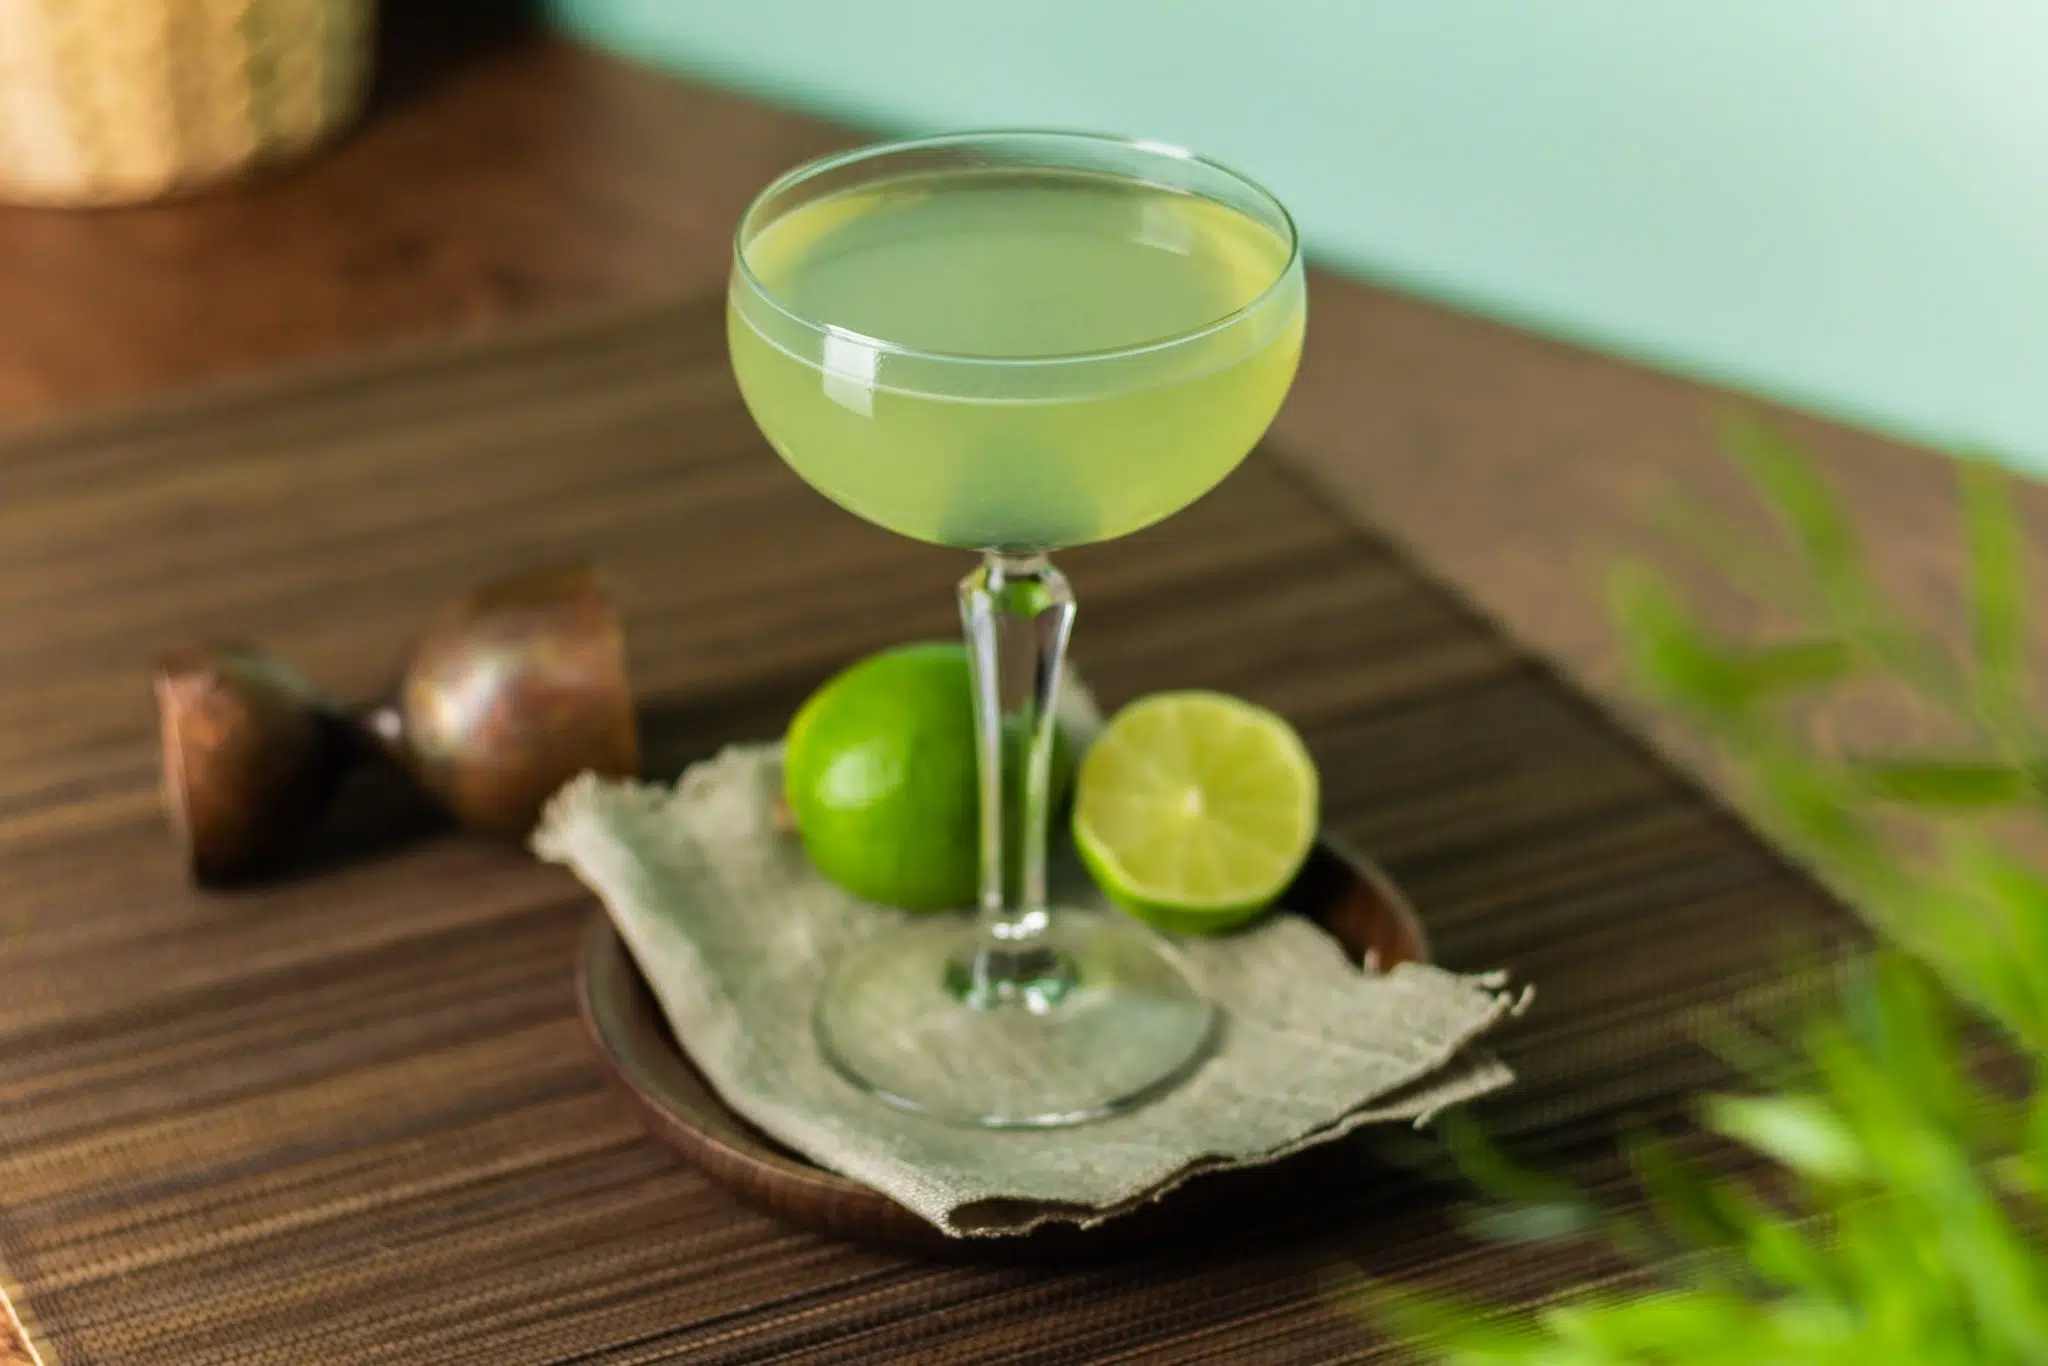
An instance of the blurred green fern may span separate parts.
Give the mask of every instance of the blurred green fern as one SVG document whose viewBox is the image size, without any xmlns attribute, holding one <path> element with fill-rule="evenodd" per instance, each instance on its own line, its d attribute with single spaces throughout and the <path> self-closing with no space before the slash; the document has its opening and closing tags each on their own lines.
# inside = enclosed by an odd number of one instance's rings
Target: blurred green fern
<svg viewBox="0 0 2048 1366">
<path fill-rule="evenodd" d="M 1712 739 L 1753 798 L 1747 810 L 1870 921 L 1879 945 L 1843 968 L 1782 1045 L 1731 1029 L 1725 1041 L 1754 1090 L 1702 1100 L 1702 1127 L 1765 1160 L 1765 1180 L 1738 1180 L 1648 1138 L 1627 1147 L 1648 1219 L 1606 1209 L 1558 1178 L 1520 1168 L 1466 1125 L 1448 1134 L 1459 1165 L 1496 1202 L 1481 1227 L 1515 1238 L 1602 1236 L 1627 1257 L 1652 1260 L 1652 1290 L 1569 1297 L 1521 1318 L 1396 1291 L 1375 1297 L 1383 1321 L 1435 1359 L 1467 1366 L 1610 1366 L 1621 1363 L 1842 1366 L 2039 1366 L 2048 1356 L 2048 922 L 2048 880 L 2003 837 L 2014 822 L 2048 814 L 2048 738 L 2036 716 L 2028 640 L 2025 544 L 2003 476 L 1984 463 L 1960 465 L 1961 502 L 1969 554 L 1970 651 L 1960 660 L 1894 608 L 1870 575 L 1853 528 L 1813 466 L 1769 429 L 1732 427 L 1727 442 L 1770 504 L 1800 563 L 1796 572 L 1760 571 L 1776 552 L 1695 521 L 1688 533 L 1730 579 L 1800 613 L 1806 629 L 1791 639 L 1739 642 L 1715 633 L 1665 580 L 1637 569 L 1617 577 L 1614 609 L 1640 681 Z M 1962 738 L 1952 753 L 1825 754 L 1801 735 L 1798 704 L 1835 688 L 1903 687 Z M 1994 1087 L 1981 1065 L 1987 1033 L 2005 1081 Z"/>
</svg>

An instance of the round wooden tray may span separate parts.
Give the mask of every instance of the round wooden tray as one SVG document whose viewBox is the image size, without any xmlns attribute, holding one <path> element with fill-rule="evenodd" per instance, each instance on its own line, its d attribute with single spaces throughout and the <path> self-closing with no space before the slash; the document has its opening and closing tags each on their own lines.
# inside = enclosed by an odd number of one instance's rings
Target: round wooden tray
<svg viewBox="0 0 2048 1366">
<path fill-rule="evenodd" d="M 1315 1150 L 1267 1167 L 1202 1175 L 1150 1205 L 1088 1230 L 1055 1223 L 1019 1237 L 953 1239 L 878 1192 L 813 1165 L 761 1134 L 724 1104 L 676 1041 L 636 965 L 606 917 L 598 916 L 583 939 L 578 976 L 579 1003 L 585 1026 L 610 1076 L 650 1134 L 744 1201 L 785 1221 L 819 1233 L 897 1251 L 970 1258 L 1072 1258 L 1127 1249 L 1216 1225 L 1231 1211 L 1315 1189 Z M 1382 970 L 1408 961 L 1429 961 L 1421 925 L 1395 886 L 1372 863 L 1324 839 L 1280 903 L 1321 923 L 1361 965 L 1369 954 Z"/>
</svg>

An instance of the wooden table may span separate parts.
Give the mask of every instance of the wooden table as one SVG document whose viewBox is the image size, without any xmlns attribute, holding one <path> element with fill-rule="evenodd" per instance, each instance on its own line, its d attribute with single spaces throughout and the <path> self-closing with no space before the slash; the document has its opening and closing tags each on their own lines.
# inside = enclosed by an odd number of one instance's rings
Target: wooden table
<svg viewBox="0 0 2048 1366">
<path fill-rule="evenodd" d="M 396 451 L 412 430 L 479 458 L 460 397 L 530 372 L 569 433 L 601 433 L 623 482 L 649 457 L 631 415 L 664 364 L 696 377 L 721 497 L 757 496 L 810 518 L 771 462 L 716 463 L 754 440 L 721 397 L 722 367 L 690 313 L 601 316 L 616 306 L 716 294 L 735 213 L 764 178 L 848 134 L 489 25 L 477 50 L 400 29 L 390 92 L 362 130 L 317 163 L 233 195 L 116 215 L 0 211 L 0 417 L 19 431 L 0 451 L 0 482 L 14 506 L 9 638 L 34 657 L 0 665 L 13 693 L 0 704 L 0 837 L 14 861 L 0 911 L 31 936 L 10 1018 L 20 1047 L 93 1051 L 142 1026 L 114 1009 L 152 1010 L 151 935 L 211 925 L 221 953 L 277 955 L 279 977 L 315 944 L 382 963 L 381 988 L 432 1007 L 437 989 L 393 953 L 431 926 L 473 971 L 506 973 L 498 1006 L 532 1028 L 505 1042 L 449 1035 L 475 1066 L 514 1069 L 570 1122 L 598 1125 L 586 1062 L 550 1004 L 560 983 L 540 972 L 573 931 L 573 892 L 504 857 L 446 844 L 262 904 L 282 920 L 223 922 L 178 890 L 149 805 L 146 704 L 132 655 L 141 634 L 189 625 L 263 633 L 344 693 L 370 689 L 423 597 L 454 587 L 504 553 L 558 549 L 568 534 L 547 499 L 620 520 L 634 505 L 585 502 L 539 455 L 525 456 L 501 541 L 389 531 L 383 560 L 292 559 L 291 535 L 370 535 L 376 505 L 357 500 L 297 532 L 233 522 L 285 508 L 265 442 L 285 442 L 318 488 L 359 479 L 332 404 L 374 389 L 384 415 L 346 427 L 363 450 Z M 1684 878 L 1635 887 L 1680 923 L 1722 914 L 1717 896 L 1751 908 L 1814 905 L 1815 898 L 1459 608 L 1461 597 L 1608 705 L 1627 710 L 1588 574 L 1643 537 L 1637 507 L 1649 492 L 1725 489 L 1710 430 L 1726 396 L 1377 290 L 1318 276 L 1305 370 L 1268 455 L 1235 496 L 1139 552 L 1108 551 L 1090 566 L 1110 587 L 1096 620 L 1125 623 L 1128 658 L 1104 667 L 1125 688 L 1173 670 L 1219 669 L 1193 623 L 1138 629 L 1159 611 L 1135 554 L 1179 556 L 1194 575 L 1228 544 L 1321 621 L 1331 652 L 1284 679 L 1285 621 L 1268 628 L 1268 663 L 1246 685 L 1323 721 L 1312 738 L 1346 761 L 1347 818 L 1398 855 L 1445 915 L 1453 951 L 1494 952 L 1498 893 L 1422 835 L 1375 767 L 1393 746 L 1426 773 L 1438 745 L 1563 746 L 1571 781 L 1453 773 L 1430 820 L 1507 841 L 1548 830 L 1514 877 L 1563 880 L 1654 845 Z M 846 622 L 786 605 L 788 586 L 757 565 L 729 589 L 785 603 L 775 632 L 701 623 L 656 637 L 638 671 L 694 701 L 682 748 L 768 725 L 833 660 L 894 630 L 944 628 L 943 566 L 831 517 L 804 522 L 815 555 L 868 572 L 899 615 Z M 780 1241 L 775 1285 L 748 1289 L 742 1271 L 757 1226 L 720 1224 L 735 1326 L 796 1353 L 808 1312 L 852 1324 L 867 1294 L 898 1312 L 1030 1306 L 1028 1283 L 933 1279 Z M 1932 496 L 1944 476 L 1933 458 L 1836 428 L 1792 422 L 1852 483 L 1908 590 L 1937 599 L 1950 579 Z M 436 354 L 430 406 L 401 365 L 232 397 L 249 373 L 492 331 L 545 313 L 591 316 L 499 353 Z M 630 611 L 731 610 L 728 597 L 694 599 L 662 575 L 658 527 L 618 533 Z M 102 1264 L 44 1277 L 53 1319 L 69 1304 L 108 1341 L 148 1341 L 120 1324 Z M 60 980 L 85 989 L 96 935 L 135 978 L 96 1020 L 48 997 Z M 1156 1267 L 1045 1292 L 1055 1320 L 1093 1293 L 1161 1297 L 1189 1271 Z M 95 1169 L 90 1131 L 61 1148 L 24 1144 L 40 1192 Z M 707 1198 L 636 1147 L 623 1167 L 672 1213 Z M 659 1269 L 635 1263 L 576 1302 L 589 1334 Z M 565 351 L 606 354 L 604 413 L 575 416 L 576 370 Z M 963 1361 L 1031 1341 L 1028 1317 L 946 1340 Z M 178 957 L 196 992 L 254 989 L 271 978 Z M 1149 1318 L 1121 1319 L 1155 1360 L 1175 1360 L 1169 1298 Z M 275 1334 L 357 1312 L 302 1286 Z M 1591 989 L 1556 942 L 1523 947 L 1572 993 Z M 467 1137 L 485 1164 L 542 1133 L 484 1128 Z M 1583 826 L 1620 799 L 1655 828 L 1649 836 Z M 342 996 L 288 1019 L 370 1030 Z M 184 1016 L 164 1066 L 209 1047 L 203 1018 Z M 85 1202 L 75 1236 L 81 1249 L 123 1215 Z M 1261 1341 L 1250 1321 L 1217 1327 L 1210 1348 Z M 276 1220 L 299 1218 L 286 1195 L 258 1184 L 233 1198 L 274 1201 Z M 1313 1353 L 1346 1352 L 1342 1328 L 1315 1319 Z M 17 1097 L 57 1086 L 22 1054 Z M 176 1337 L 189 1355 L 210 1340 L 198 1307 Z M 481 889 L 453 910 L 431 893 L 452 878 Z M 637 1357 L 621 1342 L 588 1360 L 662 1359 L 680 1340 Z M 377 1283 L 368 1263 L 332 1269 L 337 1285 Z M 527 937 L 497 960 L 495 915 Z M 334 919 L 352 895 L 379 907 L 361 923 Z M 70 410 L 112 401 L 134 412 L 72 421 Z M 159 396 L 192 386 L 229 386 L 215 402 Z M 542 414 L 517 387 L 503 389 L 506 411 Z M 418 494 L 453 516 L 465 490 Z M 199 403 L 208 445 L 178 434 Z M 1652 732 L 1680 760 L 1698 760 L 1680 736 Z M 1535 1075 L 1580 1055 L 1531 1053 Z M 222 1123 L 272 1123 L 274 1114 L 232 1111 Z M 113 1056 L 91 1063 L 145 1090 Z M 236 554 L 267 578 L 238 585 Z M 1245 631 L 1271 611 L 1247 599 Z M 517 1248 L 476 1244 L 516 1266 Z"/>
</svg>

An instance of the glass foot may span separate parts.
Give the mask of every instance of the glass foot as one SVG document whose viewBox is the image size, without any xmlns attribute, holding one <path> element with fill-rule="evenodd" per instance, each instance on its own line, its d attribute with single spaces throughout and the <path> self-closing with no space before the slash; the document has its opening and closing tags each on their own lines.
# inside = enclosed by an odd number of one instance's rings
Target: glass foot
<svg viewBox="0 0 2048 1366">
<path fill-rule="evenodd" d="M 997 1128 L 1058 1127 L 1101 1118 L 1150 1099 L 1185 1077 L 1204 1059 L 1215 1037 L 1218 1016 L 1176 951 L 1136 922 L 1100 912 L 1061 909 L 1043 912 L 1044 929 L 1011 949 L 989 939 L 971 917 L 945 916 L 912 922 L 857 945 L 832 968 L 816 1005 L 814 1025 L 824 1056 L 849 1080 L 893 1105 L 956 1124 Z"/>
</svg>

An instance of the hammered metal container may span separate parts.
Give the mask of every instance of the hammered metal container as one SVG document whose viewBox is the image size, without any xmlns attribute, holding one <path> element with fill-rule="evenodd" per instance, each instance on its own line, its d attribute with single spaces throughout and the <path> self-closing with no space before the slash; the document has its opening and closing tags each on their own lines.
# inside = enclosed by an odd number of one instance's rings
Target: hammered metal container
<svg viewBox="0 0 2048 1366">
<path fill-rule="evenodd" d="M 582 772 L 629 779 L 638 771 L 639 745 L 620 620 L 594 568 L 577 564 L 521 572 L 478 587 L 449 606 L 417 641 L 389 698 L 365 707 L 336 706 L 282 661 L 247 646 L 221 645 L 175 649 L 160 661 L 156 682 L 165 806 L 193 879 L 203 884 L 226 884 L 276 864 L 318 823 L 348 771 L 363 761 L 392 764 L 465 828 L 503 837 L 523 837 L 558 787 Z"/>
<path fill-rule="evenodd" d="M 369 83 L 374 0 L 0 0 L 0 201 L 55 206 L 120 205 L 170 197 L 236 179 L 299 155 L 344 127 L 361 108 Z"/>
</svg>

